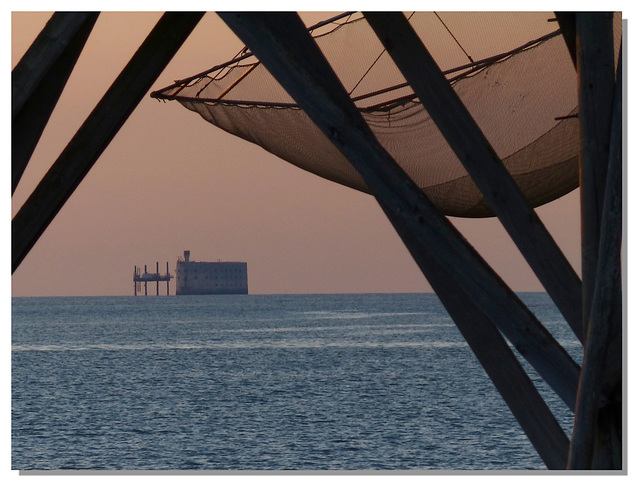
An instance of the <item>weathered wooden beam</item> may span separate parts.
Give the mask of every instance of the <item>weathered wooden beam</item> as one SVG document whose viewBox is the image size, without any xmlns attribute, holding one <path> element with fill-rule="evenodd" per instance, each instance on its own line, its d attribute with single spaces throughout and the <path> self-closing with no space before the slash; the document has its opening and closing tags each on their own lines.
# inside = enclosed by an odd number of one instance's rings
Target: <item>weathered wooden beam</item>
<svg viewBox="0 0 640 488">
<path fill-rule="evenodd" d="M 20 180 L 64 87 L 98 17 L 98 13 L 63 13 L 53 13 L 53 15 L 12 72 L 12 195 Z"/>
<path fill-rule="evenodd" d="M 614 50 L 613 41 L 613 13 L 602 12 L 576 13 L 577 51 L 577 65 L 579 80 L 579 115 L 581 139 L 580 164 L 581 169 L 580 177 L 582 224 L 582 247 L 583 315 L 583 332 L 586 337 L 592 303 L 598 257 L 598 252 L 609 148 L 611 118 L 615 80 Z"/>
<path fill-rule="evenodd" d="M 204 13 L 165 13 L 126 66 L 22 207 L 12 221 L 12 273 L 16 269 L 63 205 L 79 184 L 142 98 L 202 17 Z"/>
<path fill-rule="evenodd" d="M 431 285 L 484 369 L 548 468 L 556 470 L 567 468 L 564 462 L 568 460 L 569 440 L 535 387 L 490 318 L 482 308 L 476 305 L 456 280 L 447 267 L 441 265 L 436 253 L 432 255 L 416 240 L 411 230 L 406 228 L 394 218 L 390 217 L 396 230 L 411 253 L 414 259 L 429 281 Z M 381 203 L 382 207 L 389 216 L 393 214 Z"/>
<path fill-rule="evenodd" d="M 479 127 L 405 17 L 402 13 L 365 13 L 365 17 L 418 96 L 420 100 L 496 215 L 499 219 L 579 339 L 582 340 L 581 284 L 575 271 L 526 199 Z"/>
<path fill-rule="evenodd" d="M 569 461 L 569 469 L 622 469 L 621 435 L 622 417 L 621 391 L 622 373 L 622 314 L 621 291 L 622 193 L 622 56 L 619 56 L 614 104 L 611 120 L 610 148 L 601 227 L 596 278 L 588 331 L 588 336 L 581 375 Z"/>
<path fill-rule="evenodd" d="M 21 111 L 29 99 L 42 83 L 46 81 L 54 67 L 66 53 L 76 36 L 86 29 L 87 25 L 92 26 L 97 19 L 98 13 L 75 13 L 55 12 L 16 66 L 12 71 L 12 118 Z"/>
<path fill-rule="evenodd" d="M 330 88 L 335 85 L 335 75 L 329 66 L 330 74 L 323 70 L 326 62 L 323 57 L 309 66 L 288 65 L 278 66 L 281 84 L 288 83 L 290 92 L 318 125 L 345 155 L 349 155 L 362 174 L 367 176 L 384 196 L 386 206 L 395 210 L 399 214 L 397 218 L 410 221 L 420 233 L 423 244 L 438 251 L 440 260 L 446 263 L 456 280 L 468 291 L 468 295 L 488 314 L 512 343 L 570 407 L 574 407 L 579 369 L 566 352 L 444 216 L 439 213 L 415 184 L 380 145 L 345 92 Z M 234 14 L 219 14 L 226 21 Z M 238 20 L 249 21 L 246 16 L 239 16 Z M 278 15 L 270 14 L 268 18 L 279 19 Z M 285 32 L 287 20 L 281 20 Z M 294 76 L 290 69 L 295 69 L 299 76 Z"/>
<path fill-rule="evenodd" d="M 461 323 L 456 323 L 473 343 L 472 349 L 477 353 L 492 381 L 501 385 L 500 390 L 522 387 L 523 394 L 517 402 L 509 405 L 530 438 L 537 443 L 536 449 L 544 451 L 543 457 L 549 466 L 562 468 L 568 446 L 561 433 L 551 427 L 532 432 L 532 426 L 552 426 L 558 423 L 546 407 L 525 410 L 521 403 L 539 404 L 532 396 L 538 393 L 525 387 L 531 381 L 525 373 L 512 369 L 513 376 L 506 380 L 503 366 L 512 363 L 510 348 L 503 346 L 503 339 L 494 324 L 499 323 L 511 332 L 518 326 L 532 334 L 541 333 L 535 318 L 455 229 L 448 220 L 437 211 L 422 192 L 381 146 L 354 105 L 337 77 L 296 14 L 276 14 L 218 13 L 232 30 L 243 40 L 316 124 L 360 173 L 418 262 L 428 280 L 445 295 L 444 303 Z M 555 370 L 553 382 L 563 376 L 566 380 L 576 368 L 561 348 L 551 345 L 551 355 L 560 352 L 564 366 L 558 369 L 556 362 L 550 369 Z M 462 297 L 469 299 L 469 308 L 482 310 L 485 314 L 471 320 L 458 311 L 468 304 Z M 476 331 L 490 323 L 494 332 L 477 336 Z M 553 344 L 553 337 L 547 336 L 549 343 L 531 344 L 539 349 Z M 549 382 L 549 369 L 540 374 Z M 464 294 L 458 295 L 452 290 L 464 290 Z M 510 403 L 515 400 L 510 396 L 504 399 Z M 449 283 L 455 283 L 455 288 L 449 288 Z"/>
<path fill-rule="evenodd" d="M 559 25 L 569 53 L 575 67 L 577 67 L 576 40 L 576 21 L 575 12 L 555 12 L 556 19 Z"/>
</svg>

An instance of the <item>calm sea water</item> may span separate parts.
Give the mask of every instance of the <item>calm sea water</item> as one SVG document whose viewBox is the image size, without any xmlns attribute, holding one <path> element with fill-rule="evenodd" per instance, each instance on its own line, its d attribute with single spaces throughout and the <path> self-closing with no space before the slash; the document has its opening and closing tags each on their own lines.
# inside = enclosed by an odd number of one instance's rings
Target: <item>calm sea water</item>
<svg viewBox="0 0 640 488">
<path fill-rule="evenodd" d="M 75 469 L 178 470 L 423 470 L 540 469 L 544 466 L 434 294 L 405 294 L 397 295 L 324 295 L 174 296 L 71 298 L 13 298 L 12 303 L 12 468 L 23 470 Z M 574 355 L 581 348 L 545 294 L 522 294 L 536 315 Z M 568 433 L 572 422 L 567 408 L 545 388 L 543 394 Z"/>
</svg>

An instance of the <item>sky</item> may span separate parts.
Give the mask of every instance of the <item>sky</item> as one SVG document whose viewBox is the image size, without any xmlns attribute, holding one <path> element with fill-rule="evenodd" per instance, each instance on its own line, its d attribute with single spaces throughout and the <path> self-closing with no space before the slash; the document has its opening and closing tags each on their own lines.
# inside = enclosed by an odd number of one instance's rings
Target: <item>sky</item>
<svg viewBox="0 0 640 488">
<path fill-rule="evenodd" d="M 167 261 L 172 275 L 178 258 L 188 248 L 194 261 L 247 261 L 250 294 L 320 293 L 387 293 L 428 292 L 432 290 L 372 196 L 352 190 L 302 171 L 254 145 L 218 129 L 175 102 L 160 102 L 146 96 L 11 278 L 11 296 L 92 296 L 133 294 L 133 266 L 165 269 Z M 102 13 L 10 204 L 14 215 L 159 18 L 161 13 L 144 12 Z M 155 90 L 232 58 L 243 46 L 214 12 L 207 13 L 151 89 Z M 539 291 L 543 289 L 496 218 L 451 220 L 512 288 L 518 291 Z M 580 266 L 579 191 L 575 191 L 536 210 L 578 273 Z M 11 16 L 11 62 L 14 67 L 51 14 L 37 12 L 14 12 Z M 309 24 L 333 15 L 329 12 L 302 15 Z"/>
</svg>

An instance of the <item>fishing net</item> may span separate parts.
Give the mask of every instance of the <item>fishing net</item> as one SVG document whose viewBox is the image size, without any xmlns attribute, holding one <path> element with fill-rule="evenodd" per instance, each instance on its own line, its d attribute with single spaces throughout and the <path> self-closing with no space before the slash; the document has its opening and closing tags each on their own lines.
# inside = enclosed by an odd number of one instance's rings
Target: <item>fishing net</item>
<svg viewBox="0 0 640 488">
<path fill-rule="evenodd" d="M 579 144 L 576 72 L 566 46 L 551 13 L 417 12 L 406 16 L 533 207 L 555 200 L 579 185 Z M 315 40 L 381 144 L 442 212 L 448 215 L 464 217 L 486 217 L 494 214 L 364 18 L 358 14 L 345 14 L 310 28 Z M 230 61 L 153 93 L 154 98 L 176 100 L 214 125 L 261 147 L 298 167 L 330 180 L 364 192 L 369 190 L 356 171 L 256 58 L 246 48 Z M 621 23 L 618 17 L 613 28 L 619 44 Z"/>
</svg>

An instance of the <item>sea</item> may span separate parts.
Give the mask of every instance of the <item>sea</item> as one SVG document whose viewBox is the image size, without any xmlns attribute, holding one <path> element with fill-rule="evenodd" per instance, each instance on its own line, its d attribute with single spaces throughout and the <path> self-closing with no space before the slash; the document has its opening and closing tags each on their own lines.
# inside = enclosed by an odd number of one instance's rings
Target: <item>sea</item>
<svg viewBox="0 0 640 488">
<path fill-rule="evenodd" d="M 11 467 L 15 470 L 155 470 L 249 472 L 297 470 L 301 472 L 343 471 L 347 472 L 495 470 L 545 470 L 544 465 L 437 298 L 434 294 L 320 294 L 316 295 L 256 295 L 12 298 L 12 423 Z M 524 293 L 519 296 L 578 362 L 582 348 L 546 293 Z M 573 415 L 532 371 L 532 378 L 569 436 Z"/>
</svg>

